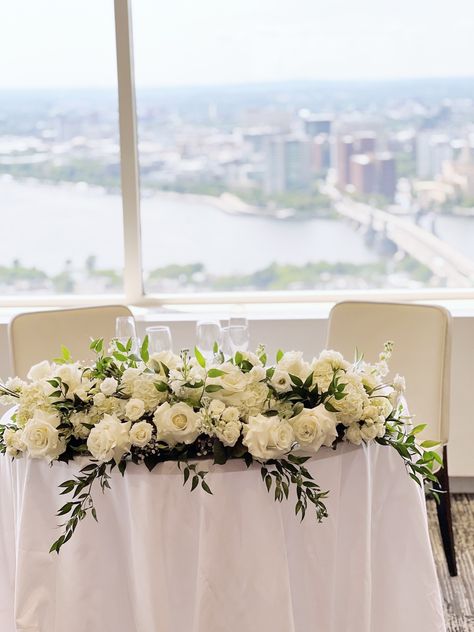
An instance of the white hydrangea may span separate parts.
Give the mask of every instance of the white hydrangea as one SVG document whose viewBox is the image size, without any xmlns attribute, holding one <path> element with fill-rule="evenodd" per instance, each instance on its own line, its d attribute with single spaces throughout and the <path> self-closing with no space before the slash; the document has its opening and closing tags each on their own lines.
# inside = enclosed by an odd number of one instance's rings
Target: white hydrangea
<svg viewBox="0 0 474 632">
<path fill-rule="evenodd" d="M 334 372 L 339 372 L 342 376 L 342 372 L 350 370 L 350 365 L 343 357 L 340 353 L 332 350 L 323 350 L 320 354 L 318 358 L 313 359 L 310 368 L 313 373 L 313 383 L 318 385 L 319 391 L 327 391 L 334 376 Z"/>
<path fill-rule="evenodd" d="M 347 372 L 341 379 L 341 383 L 345 384 L 344 390 L 345 396 L 338 401 L 331 397 L 330 402 L 338 412 L 336 413 L 338 421 L 349 427 L 353 422 L 361 420 L 364 408 L 368 403 L 368 396 L 363 386 L 360 376 L 351 372 Z"/>
<path fill-rule="evenodd" d="M 90 433 L 90 429 L 85 424 L 91 425 L 95 422 L 91 416 L 85 411 L 78 411 L 80 412 L 75 412 L 68 418 L 73 427 L 73 434 L 76 438 L 81 439 L 86 439 Z"/>
<path fill-rule="evenodd" d="M 25 450 L 26 446 L 23 440 L 23 430 L 9 427 L 5 429 L 3 436 L 3 441 L 5 445 L 6 449 L 6 455 L 13 458 L 19 458 Z"/>
</svg>

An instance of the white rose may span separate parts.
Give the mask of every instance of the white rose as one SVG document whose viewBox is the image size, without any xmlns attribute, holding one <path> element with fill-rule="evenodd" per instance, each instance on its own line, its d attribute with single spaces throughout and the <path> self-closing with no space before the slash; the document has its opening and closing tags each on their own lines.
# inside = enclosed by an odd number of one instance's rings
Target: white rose
<svg viewBox="0 0 474 632">
<path fill-rule="evenodd" d="M 150 356 L 148 365 L 154 370 L 158 373 L 164 376 L 165 372 L 163 365 L 170 370 L 175 369 L 179 366 L 180 362 L 180 357 L 169 350 L 168 350 L 150 354 Z"/>
<path fill-rule="evenodd" d="M 345 435 L 345 439 L 351 443 L 355 445 L 360 445 L 363 440 L 360 427 L 357 422 L 350 425 L 346 430 Z"/>
<path fill-rule="evenodd" d="M 42 458 L 46 459 L 50 462 L 58 458 L 66 449 L 66 444 L 64 439 L 60 438 L 58 430 L 48 422 L 33 418 L 33 419 L 26 423 L 22 433 L 22 440 L 30 457 L 33 458 Z"/>
<path fill-rule="evenodd" d="M 222 414 L 222 419 L 226 422 L 238 422 L 240 418 L 240 412 L 238 408 L 233 406 L 230 406 L 225 408 L 224 412 Z"/>
<path fill-rule="evenodd" d="M 210 402 L 209 407 L 209 413 L 213 416 L 220 416 L 225 409 L 225 405 L 222 401 L 215 399 L 214 399 Z"/>
<path fill-rule="evenodd" d="M 270 383 L 273 387 L 277 393 L 284 393 L 290 391 L 292 387 L 291 379 L 288 372 L 282 370 L 276 369 L 273 374 L 272 378 L 270 379 Z"/>
<path fill-rule="evenodd" d="M 103 418 L 90 432 L 87 442 L 87 446 L 92 456 L 99 461 L 104 462 L 108 462 L 113 458 L 117 463 L 121 460 L 124 454 L 129 451 L 131 446 L 130 437 L 130 432 L 131 422 L 122 422 L 114 415 L 105 414 Z"/>
<path fill-rule="evenodd" d="M 171 406 L 167 401 L 158 407 L 154 415 L 154 420 L 157 430 L 157 439 L 163 441 L 171 446 L 181 443 L 190 444 L 194 442 L 201 432 L 200 417 L 192 408 L 183 402 L 177 403 Z"/>
<path fill-rule="evenodd" d="M 303 411 L 289 421 L 293 428 L 296 440 L 304 450 L 310 449 L 313 452 L 317 452 L 322 445 L 331 446 L 337 436 L 336 425 L 337 427 L 337 419 L 335 415 L 325 409 L 322 404 L 312 409 L 303 409 Z"/>
<path fill-rule="evenodd" d="M 246 374 L 242 372 L 240 368 L 228 362 L 219 366 L 220 370 L 224 371 L 224 375 L 217 378 L 208 379 L 210 384 L 217 384 L 223 387 L 224 390 L 229 394 L 243 392 L 249 383 L 249 379 Z"/>
<path fill-rule="evenodd" d="M 260 415 L 249 417 L 248 423 L 243 425 L 242 431 L 244 436 L 243 443 L 255 458 L 262 460 L 281 457 L 289 451 L 294 441 L 294 434 L 291 425 L 275 416 L 270 418 Z"/>
<path fill-rule="evenodd" d="M 43 361 L 31 367 L 27 375 L 27 378 L 32 381 L 38 381 L 50 378 L 52 375 L 53 368 L 51 364 L 47 361 Z"/>
<path fill-rule="evenodd" d="M 360 427 L 360 432 L 362 439 L 366 442 L 368 442 L 372 440 L 377 436 L 378 432 L 378 428 L 377 428 L 376 424 L 363 424 L 361 428 Z"/>
<path fill-rule="evenodd" d="M 6 428 L 3 435 L 3 441 L 6 447 L 6 452 L 7 456 L 12 457 L 16 457 L 21 456 L 26 447 L 23 441 L 23 431 L 18 429 L 10 428 Z"/>
<path fill-rule="evenodd" d="M 143 447 L 147 445 L 150 441 L 152 437 L 152 428 L 151 424 L 145 421 L 142 421 L 137 423 L 133 424 L 130 430 L 130 440 L 132 445 L 139 447 Z"/>
<path fill-rule="evenodd" d="M 128 419 L 132 421 L 137 421 L 141 417 L 142 417 L 145 412 L 145 406 L 143 401 L 139 399 L 133 398 L 126 403 L 125 409 L 125 414 Z"/>
<path fill-rule="evenodd" d="M 216 435 L 219 439 L 224 445 L 229 447 L 233 447 L 240 437 L 242 424 L 240 422 L 232 421 L 227 422 L 222 430 L 216 430 Z"/>
<path fill-rule="evenodd" d="M 118 382 L 114 377 L 109 377 L 104 379 L 100 386 L 100 390 L 105 396 L 109 396 L 113 395 L 116 391 L 118 386 Z"/>
<path fill-rule="evenodd" d="M 50 411 L 38 409 L 34 412 L 32 420 L 50 424 L 53 428 L 57 428 L 61 424 L 61 419 L 59 415 L 56 411 Z"/>
<path fill-rule="evenodd" d="M 310 366 L 308 362 L 304 361 L 302 352 L 292 351 L 284 353 L 277 365 L 277 369 L 280 370 L 285 371 L 290 374 L 298 377 L 304 381 L 311 372 Z"/>
</svg>

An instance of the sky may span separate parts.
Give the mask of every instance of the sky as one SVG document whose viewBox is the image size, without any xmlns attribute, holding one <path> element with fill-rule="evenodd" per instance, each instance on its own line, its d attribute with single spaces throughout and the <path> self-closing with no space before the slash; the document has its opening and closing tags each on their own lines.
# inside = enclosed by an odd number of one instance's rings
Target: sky
<svg viewBox="0 0 474 632">
<path fill-rule="evenodd" d="M 136 83 L 140 87 L 231 84 L 299 79 L 387 79 L 429 77 L 474 76 L 474 59 L 472 37 L 474 30 L 474 0 L 133 0 Z M 116 83 L 113 0 L 0 0 L 0 89 L 22 88 L 114 87 Z"/>
</svg>

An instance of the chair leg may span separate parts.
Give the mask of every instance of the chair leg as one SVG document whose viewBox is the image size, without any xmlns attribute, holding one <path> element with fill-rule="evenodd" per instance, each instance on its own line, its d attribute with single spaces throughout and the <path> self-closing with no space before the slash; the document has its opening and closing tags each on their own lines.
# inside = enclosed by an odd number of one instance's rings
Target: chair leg
<svg viewBox="0 0 474 632">
<path fill-rule="evenodd" d="M 444 466 L 437 474 L 438 481 L 441 489 L 446 493 L 440 493 L 440 501 L 437 507 L 437 512 L 439 525 L 446 559 L 449 571 L 451 577 L 457 576 L 457 568 L 453 528 L 452 524 L 451 503 L 449 484 L 449 479 L 447 455 L 447 449 L 445 445 L 443 448 L 443 458 Z"/>
</svg>

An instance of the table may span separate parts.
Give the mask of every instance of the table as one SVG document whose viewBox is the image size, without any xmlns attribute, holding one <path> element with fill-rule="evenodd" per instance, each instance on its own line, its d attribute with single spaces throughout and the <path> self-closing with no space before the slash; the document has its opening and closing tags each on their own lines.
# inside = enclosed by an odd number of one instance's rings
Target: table
<svg viewBox="0 0 474 632">
<path fill-rule="evenodd" d="M 309 514 L 302 524 L 294 515 L 294 502 L 275 503 L 262 483 L 258 466 L 248 470 L 241 461 L 211 467 L 208 479 L 214 495 L 182 488 L 182 477 L 174 463 L 164 463 L 150 473 L 144 468 L 131 465 L 123 478 L 115 471 L 111 489 L 104 496 L 97 488 L 95 494 L 99 524 L 87 518 L 57 556 L 47 551 L 58 534 L 56 512 L 66 498 L 58 495 L 57 485 L 70 477 L 79 466 L 25 459 L 14 461 L 0 455 L 0 632 L 369 632 L 441 632 L 445 630 L 440 593 L 429 540 L 424 496 L 406 473 L 402 461 L 393 450 L 376 444 L 360 447 L 344 445 L 335 450 L 323 449 L 307 465 L 322 487 L 331 491 L 328 501 L 329 518 L 321 525 Z"/>
</svg>

